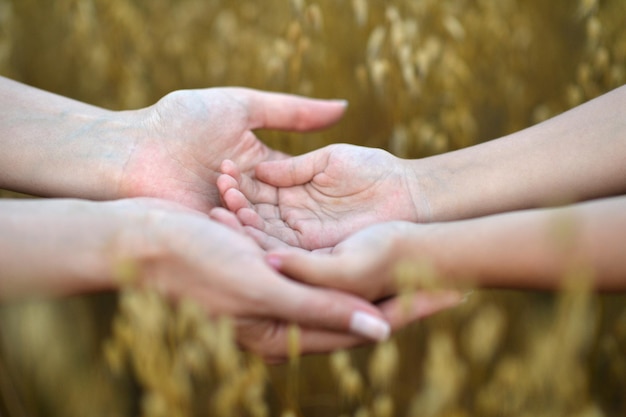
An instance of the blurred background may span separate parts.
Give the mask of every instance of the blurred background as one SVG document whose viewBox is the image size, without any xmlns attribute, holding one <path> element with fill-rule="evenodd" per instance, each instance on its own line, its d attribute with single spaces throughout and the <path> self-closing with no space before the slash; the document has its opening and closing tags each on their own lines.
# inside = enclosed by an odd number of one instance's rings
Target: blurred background
<svg viewBox="0 0 626 417">
<path fill-rule="evenodd" d="M 265 0 L 261 1 L 193 0 L 0 0 L 0 75 L 112 110 L 145 107 L 172 90 L 234 85 L 320 97 L 348 99 L 350 106 L 345 118 L 329 131 L 300 135 L 278 132 L 259 132 L 259 136 L 271 146 L 296 155 L 337 141 L 384 148 L 401 157 L 420 158 L 493 139 L 549 118 L 626 82 L 626 6 L 622 0 L 369 0 Z M 240 385 L 220 373 L 217 363 L 198 368 L 197 363 L 216 351 L 212 339 L 199 337 L 213 325 L 193 316 L 193 327 L 173 336 L 166 330 L 189 317 L 146 294 L 111 294 L 6 304 L 0 307 L 0 415 L 19 416 L 243 415 L 468 416 L 597 416 L 626 415 L 626 297 L 619 295 L 596 296 L 580 288 L 557 294 L 511 291 L 476 291 L 464 306 L 417 323 L 398 334 L 391 344 L 350 350 L 346 356 L 322 355 L 291 360 L 288 365 L 265 367 L 246 355 L 239 357 Z M 160 342 L 148 344 L 127 335 L 148 333 Z M 140 366 L 146 355 L 161 359 Z M 3 191 L 1 197 L 26 197 Z M 147 317 L 162 317 L 156 327 Z"/>
</svg>

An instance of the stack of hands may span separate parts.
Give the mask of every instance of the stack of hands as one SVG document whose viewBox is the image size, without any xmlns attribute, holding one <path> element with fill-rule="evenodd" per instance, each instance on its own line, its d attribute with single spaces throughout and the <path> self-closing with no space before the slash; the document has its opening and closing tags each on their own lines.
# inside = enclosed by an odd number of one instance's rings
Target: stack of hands
<svg viewBox="0 0 626 417">
<path fill-rule="evenodd" d="M 623 124 L 626 95 L 624 87 L 538 126 L 468 149 L 419 160 L 403 160 L 379 149 L 337 144 L 295 158 L 267 148 L 254 134 L 255 129 L 276 129 L 302 132 L 326 128 L 340 119 L 347 107 L 344 101 L 310 99 L 238 88 L 174 91 L 149 108 L 130 111 L 109 111 L 38 90 L 7 79 L 0 79 L 0 187 L 54 199 L 0 200 L 0 297 L 5 299 L 34 294 L 63 294 L 116 289 L 116 267 L 129 261 L 136 266 L 139 284 L 160 290 L 174 301 L 185 297 L 196 301 L 211 315 L 227 314 L 236 318 L 239 344 L 275 360 L 287 354 L 287 324 L 296 323 L 302 327 L 302 353 L 323 352 L 387 338 L 390 332 L 417 319 L 460 303 L 463 295 L 456 291 L 416 291 L 409 309 L 396 296 L 395 265 L 406 260 L 427 259 L 451 285 L 556 288 L 573 255 L 596 268 L 598 288 L 617 289 L 625 287 L 626 261 L 619 252 L 626 240 L 626 179 L 626 129 Z M 577 239 L 567 251 L 556 245 L 545 230 L 558 214 L 574 220 Z M 558 208 L 537 209 L 553 202 L 593 200 Z"/>
</svg>

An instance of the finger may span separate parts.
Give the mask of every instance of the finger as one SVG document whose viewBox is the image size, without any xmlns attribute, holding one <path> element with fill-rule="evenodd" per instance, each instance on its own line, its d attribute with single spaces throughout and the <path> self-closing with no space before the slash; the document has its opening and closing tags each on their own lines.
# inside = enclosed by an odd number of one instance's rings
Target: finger
<svg viewBox="0 0 626 417">
<path fill-rule="evenodd" d="M 228 210 L 222 207 L 218 207 L 210 210 L 210 218 L 216 221 L 225 225 L 235 231 L 241 233 L 246 233 L 244 227 L 239 221 L 236 215 Z"/>
<path fill-rule="evenodd" d="M 254 210 L 253 206 L 242 192 L 235 188 L 229 188 L 222 194 L 222 198 L 226 207 L 229 210 L 234 213 L 237 213 L 239 210 L 246 209 Z"/>
<path fill-rule="evenodd" d="M 251 227 L 257 229 L 261 231 L 265 231 L 265 221 L 254 209 L 247 207 L 242 207 L 241 209 L 237 210 L 236 214 L 238 218 L 242 225 Z"/>
<path fill-rule="evenodd" d="M 257 204 L 262 203 L 276 205 L 278 204 L 278 195 L 276 187 L 270 185 L 260 181 L 240 172 L 239 167 L 233 161 L 225 160 L 220 164 L 220 170 L 222 174 L 218 178 L 217 185 L 222 197 L 225 192 L 231 188 L 237 189 L 253 204 Z"/>
<path fill-rule="evenodd" d="M 226 202 L 224 198 L 225 193 L 232 188 L 237 190 L 238 185 L 235 179 L 229 175 L 222 174 L 217 177 L 216 184 L 218 189 L 221 202 L 223 207 L 227 207 Z"/>
<path fill-rule="evenodd" d="M 289 332 L 289 327 L 285 322 L 262 323 L 256 323 L 244 322 L 243 326 L 238 322 L 238 326 L 242 331 L 238 331 L 238 342 L 247 349 L 261 355 L 267 362 L 275 364 L 285 362 L 289 355 L 290 346 L 294 342 Z M 348 334 L 304 327 L 300 327 L 299 343 L 299 355 L 327 353 L 373 342 L 369 339 Z M 248 331 L 251 327 L 256 329 L 252 332 Z"/>
<path fill-rule="evenodd" d="M 441 290 L 429 292 L 425 291 L 416 292 L 410 299 L 406 300 L 399 297 L 395 297 L 378 305 L 394 331 L 415 321 L 426 317 L 447 309 L 455 307 L 463 302 L 463 294 L 455 290 Z"/>
<path fill-rule="evenodd" d="M 311 253 L 304 251 L 282 250 L 276 250 L 266 254 L 266 261 L 275 269 L 281 273 L 292 278 L 296 279 L 301 282 L 316 286 L 332 287 L 344 290 L 349 290 L 346 288 L 342 288 L 340 284 L 343 280 L 340 278 L 352 270 L 350 262 L 335 255 L 321 252 L 315 252 Z"/>
<path fill-rule="evenodd" d="M 258 205 L 252 209 L 243 207 L 236 214 L 241 224 L 248 227 L 257 229 L 265 235 L 286 243 L 290 247 L 301 247 L 299 233 L 284 223 L 282 219 L 277 218 L 280 214 L 274 206 Z M 282 247 L 282 245 L 273 245 L 270 247 Z"/>
<path fill-rule="evenodd" d="M 308 98 L 287 94 L 266 92 L 249 89 L 237 89 L 237 91 L 247 99 L 250 129 L 270 129 L 304 131 L 310 131 L 325 128 L 337 122 L 344 115 L 348 103 L 344 100 L 324 100 Z"/>
<path fill-rule="evenodd" d="M 456 291 L 443 291 L 438 293 L 417 293 L 412 297 L 408 314 L 399 299 L 395 298 L 380 305 L 381 309 L 385 315 L 394 331 L 406 326 L 415 321 L 449 308 L 453 308 L 461 303 L 462 295 Z M 370 339 L 353 335 L 305 327 L 300 329 L 300 354 L 309 354 L 327 353 L 336 350 L 350 348 L 372 343 Z M 289 337 L 286 326 L 281 326 L 272 335 L 272 341 L 266 344 L 258 349 L 264 356 L 275 362 L 283 360 L 288 356 Z"/>
<path fill-rule="evenodd" d="M 262 249 L 267 250 L 285 249 L 294 248 L 294 247 L 287 243 L 256 228 L 248 226 L 244 226 L 243 228 L 246 234 L 254 240 Z"/>
<path fill-rule="evenodd" d="M 316 175 L 324 171 L 328 164 L 329 157 L 332 150 L 332 145 L 305 154 L 290 158 L 281 160 L 260 162 L 257 166 L 255 172 L 256 177 L 264 182 L 277 187 L 288 187 L 305 184 L 313 180 Z"/>
<path fill-rule="evenodd" d="M 353 335 L 320 330 L 316 329 L 304 328 L 301 334 L 301 350 L 302 354 L 328 353 L 336 350 L 349 348 L 369 344 L 375 342 L 370 339 Z"/>
<path fill-rule="evenodd" d="M 220 165 L 220 172 L 231 177 L 238 183 L 241 179 L 241 172 L 237 164 L 230 160 L 227 159 L 222 161 Z"/>
<path fill-rule="evenodd" d="M 278 189 L 274 186 L 261 181 L 246 174 L 241 174 L 239 181 L 239 189 L 246 197 L 250 201 L 254 204 L 270 204 L 276 206 L 278 205 Z"/>
<path fill-rule="evenodd" d="M 372 340 L 379 341 L 386 340 L 390 334 L 390 327 L 376 307 L 360 298 L 331 289 L 310 287 L 288 280 L 284 280 L 282 285 L 276 285 L 266 288 L 271 304 L 266 306 L 265 316 L 274 316 L 286 321 L 290 321 L 306 327 L 349 333 Z"/>
</svg>

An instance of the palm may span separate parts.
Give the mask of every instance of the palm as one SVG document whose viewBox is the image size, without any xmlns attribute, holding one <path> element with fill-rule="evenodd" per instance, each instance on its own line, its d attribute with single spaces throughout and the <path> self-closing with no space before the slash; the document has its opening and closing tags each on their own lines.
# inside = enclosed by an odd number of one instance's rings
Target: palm
<svg viewBox="0 0 626 417">
<path fill-rule="evenodd" d="M 234 172 L 240 192 L 230 192 L 226 180 L 220 182 L 227 206 L 236 213 L 242 223 L 255 228 L 272 239 L 265 239 L 265 246 L 273 246 L 267 243 L 276 239 L 289 245 L 311 250 L 333 246 L 352 233 L 369 225 L 391 220 L 417 220 L 415 207 L 407 185 L 407 172 L 400 160 L 385 151 L 348 145 L 332 145 L 321 150 L 297 158 L 259 167 L 256 175 L 268 184 Z"/>
<path fill-rule="evenodd" d="M 343 104 L 324 102 L 290 96 L 237 88 L 218 88 L 216 89 L 177 91 L 166 96 L 153 106 L 136 112 L 137 124 L 144 127 L 126 167 L 123 181 L 125 194 L 129 196 L 151 196 L 175 201 L 205 212 L 220 204 L 220 197 L 216 185 L 220 163 L 225 159 L 233 159 L 241 168 L 242 172 L 250 173 L 259 162 L 282 158 L 286 156 L 270 149 L 257 139 L 252 130 L 265 128 L 303 131 L 325 127 L 336 121 L 343 112 Z"/>
<path fill-rule="evenodd" d="M 286 278 L 269 267 L 264 258 L 265 252 L 250 238 L 213 221 L 203 214 L 172 202 L 153 199 L 128 199 L 110 203 L 129 213 L 130 209 L 143 215 L 149 212 L 163 221 L 150 223 L 145 226 L 156 228 L 142 233 L 165 240 L 165 256 L 151 259 L 149 267 L 138 269 L 140 275 L 138 281 L 154 287 L 174 300 L 191 299 L 214 316 L 226 315 L 234 318 L 237 332 L 237 341 L 241 345 L 271 359 L 287 357 L 288 330 L 290 323 L 298 323 L 302 329 L 302 353 L 324 352 L 364 342 L 369 340 L 349 333 L 350 320 L 354 311 L 362 311 L 384 319 L 383 312 L 364 300 L 332 289 L 314 288 Z"/>
</svg>

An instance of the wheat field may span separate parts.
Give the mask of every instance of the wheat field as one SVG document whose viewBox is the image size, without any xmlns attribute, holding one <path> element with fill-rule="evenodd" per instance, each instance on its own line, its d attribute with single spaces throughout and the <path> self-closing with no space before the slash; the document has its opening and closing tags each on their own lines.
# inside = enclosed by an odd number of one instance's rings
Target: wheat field
<svg viewBox="0 0 626 417">
<path fill-rule="evenodd" d="M 231 85 L 349 100 L 349 109 L 343 121 L 328 131 L 299 135 L 282 132 L 258 132 L 268 145 L 296 155 L 337 141 L 384 148 L 399 156 L 417 158 L 462 148 L 527 127 L 626 83 L 626 8 L 622 0 L 317 0 L 150 0 L 0 0 L 0 75 L 109 109 L 133 109 L 151 104 L 171 90 Z M 596 295 L 574 278 L 573 285 L 556 294 L 525 291 L 475 291 L 464 305 L 409 326 L 384 344 L 301 358 L 294 352 L 285 365 L 269 366 L 235 348 L 229 319 L 210 321 L 188 302 L 174 308 L 156 294 L 128 288 L 118 293 L 10 303 L 0 306 L 0 416 L 282 416 L 426 417 L 501 416 L 563 416 L 590 417 L 626 415 L 626 296 Z M 297 353 L 298 329 L 293 328 L 290 348 Z M 0 191 L 0 197 L 23 197 L 7 191 Z"/>
</svg>

